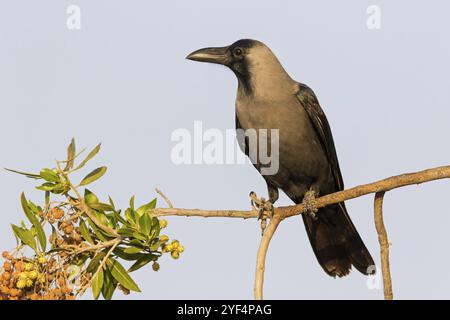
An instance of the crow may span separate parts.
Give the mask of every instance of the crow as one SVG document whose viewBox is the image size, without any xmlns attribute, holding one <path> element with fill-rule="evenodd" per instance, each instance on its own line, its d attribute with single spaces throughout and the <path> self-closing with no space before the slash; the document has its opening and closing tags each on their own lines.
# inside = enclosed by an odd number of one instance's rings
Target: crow
<svg viewBox="0 0 450 320">
<path fill-rule="evenodd" d="M 278 169 L 276 173 L 262 175 L 267 184 L 270 204 L 274 204 L 278 200 L 280 188 L 294 203 L 305 203 L 310 214 L 301 214 L 314 253 L 323 270 L 332 277 L 342 277 L 349 274 L 352 266 L 365 275 L 375 273 L 374 262 L 350 218 L 344 202 L 318 209 L 314 205 L 314 200 L 317 195 L 324 195 L 343 190 L 344 186 L 330 126 L 314 92 L 307 85 L 294 81 L 285 70 L 273 52 L 262 42 L 249 39 L 242 39 L 229 46 L 204 48 L 191 53 L 185 58 L 196 61 L 214 63 L 226 66 L 234 72 L 238 81 L 238 87 L 236 101 L 236 129 L 252 130 L 278 130 Z M 242 150 L 249 156 L 249 143 L 247 139 L 239 143 Z M 261 174 L 263 166 L 258 159 L 251 160 Z"/>
</svg>

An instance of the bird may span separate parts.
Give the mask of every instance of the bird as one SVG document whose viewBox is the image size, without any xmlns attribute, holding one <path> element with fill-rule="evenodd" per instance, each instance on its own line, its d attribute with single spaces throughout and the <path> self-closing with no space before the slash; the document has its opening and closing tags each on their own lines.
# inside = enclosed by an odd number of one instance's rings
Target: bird
<svg viewBox="0 0 450 320">
<path fill-rule="evenodd" d="M 238 83 L 235 107 L 236 129 L 247 130 L 278 130 L 278 169 L 276 173 L 261 175 L 266 182 L 269 196 L 268 201 L 272 204 L 278 201 L 280 189 L 296 204 L 304 203 L 308 209 L 308 214 L 301 215 L 313 251 L 321 267 L 331 277 L 342 277 L 349 274 L 353 266 L 364 275 L 375 274 L 374 261 L 350 218 L 344 202 L 317 209 L 315 205 L 315 198 L 319 195 L 324 195 L 343 190 L 344 185 L 332 134 L 329 123 L 313 90 L 306 85 L 292 79 L 270 48 L 260 41 L 251 39 L 241 39 L 228 46 L 202 48 L 191 53 L 185 58 L 193 61 L 214 63 L 228 67 L 236 76 Z M 249 143 L 247 138 L 239 142 L 240 147 L 249 157 Z M 262 173 L 262 164 L 257 160 L 252 162 L 258 171 Z"/>
</svg>

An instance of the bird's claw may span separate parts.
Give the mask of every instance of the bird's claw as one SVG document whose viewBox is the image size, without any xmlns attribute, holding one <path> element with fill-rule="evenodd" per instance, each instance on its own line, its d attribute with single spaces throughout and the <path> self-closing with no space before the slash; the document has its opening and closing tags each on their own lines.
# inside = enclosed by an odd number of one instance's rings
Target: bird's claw
<svg viewBox="0 0 450 320">
<path fill-rule="evenodd" d="M 311 189 L 305 193 L 304 197 L 302 202 L 305 208 L 304 211 L 306 213 L 310 216 L 315 220 L 319 219 L 317 213 L 318 211 L 316 199 L 316 193 L 315 191 Z"/>
<path fill-rule="evenodd" d="M 265 198 L 258 198 L 255 192 L 251 191 L 250 194 L 251 204 L 252 208 L 258 212 L 258 220 L 261 220 L 261 226 L 262 234 L 263 234 L 267 224 L 267 218 L 271 219 L 272 218 L 274 213 L 274 209 L 273 204 L 268 200 L 263 199 Z"/>
</svg>

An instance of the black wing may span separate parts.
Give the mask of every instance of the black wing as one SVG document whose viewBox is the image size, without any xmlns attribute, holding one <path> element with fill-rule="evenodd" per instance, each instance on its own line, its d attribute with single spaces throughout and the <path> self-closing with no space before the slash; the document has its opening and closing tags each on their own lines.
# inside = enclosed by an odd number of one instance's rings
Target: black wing
<svg viewBox="0 0 450 320">
<path fill-rule="evenodd" d="M 301 104 L 307 112 L 312 123 L 320 139 L 322 145 L 327 155 L 328 160 L 331 166 L 337 189 L 342 191 L 344 188 L 344 184 L 339 165 L 336 151 L 330 127 L 327 119 L 320 105 L 316 96 L 312 90 L 304 84 L 299 83 L 299 90 L 296 95 Z"/>
<path fill-rule="evenodd" d="M 342 277 L 350 272 L 350 265 L 353 264 L 358 270 L 364 274 L 374 273 L 374 269 L 369 267 L 374 265 L 373 259 L 364 244 L 350 218 L 348 214 L 344 202 L 337 205 L 329 206 L 319 210 L 319 220 L 315 220 L 307 215 L 302 215 L 309 238 L 316 257 L 323 268 L 329 275 Z M 307 112 L 312 123 L 320 139 L 322 145 L 327 155 L 334 178 L 337 190 L 343 190 L 344 186 L 331 131 L 328 121 L 313 91 L 305 85 L 299 83 L 299 90 L 296 95 L 301 104 Z"/>
</svg>

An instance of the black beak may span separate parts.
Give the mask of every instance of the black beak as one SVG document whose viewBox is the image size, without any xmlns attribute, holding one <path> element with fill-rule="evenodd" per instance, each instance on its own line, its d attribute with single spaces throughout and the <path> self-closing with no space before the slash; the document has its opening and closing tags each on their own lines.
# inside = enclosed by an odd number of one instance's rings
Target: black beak
<svg viewBox="0 0 450 320">
<path fill-rule="evenodd" d="M 210 48 L 206 48 L 200 49 L 189 54 L 186 58 L 187 59 L 195 61 L 213 63 L 225 65 L 229 62 L 229 54 L 228 47 L 212 47 Z"/>
</svg>

